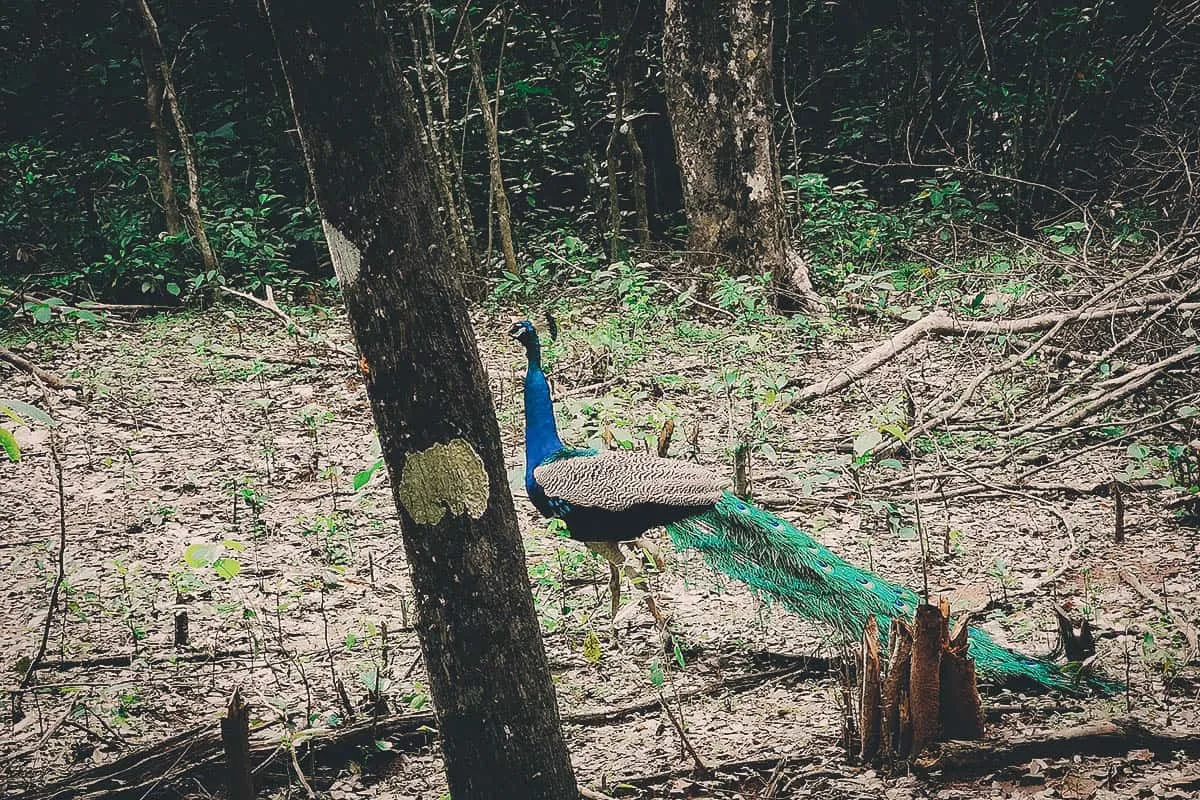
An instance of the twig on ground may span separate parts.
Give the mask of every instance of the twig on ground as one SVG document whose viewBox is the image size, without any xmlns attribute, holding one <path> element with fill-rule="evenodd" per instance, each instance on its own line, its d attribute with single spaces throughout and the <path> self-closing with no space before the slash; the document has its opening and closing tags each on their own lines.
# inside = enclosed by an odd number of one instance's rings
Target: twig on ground
<svg viewBox="0 0 1200 800">
<path fill-rule="evenodd" d="M 1200 731 L 1156 731 L 1133 719 L 1119 719 L 1088 723 L 1044 734 L 999 741 L 968 742 L 958 741 L 943 743 L 937 753 L 915 763 L 923 771 L 937 770 L 959 779 L 991 772 L 1038 758 L 1044 759 L 1060 757 L 1125 754 L 1131 749 L 1147 748 L 1157 755 L 1169 756 L 1179 751 L 1192 756 L 1200 754 Z"/>
<path fill-rule="evenodd" d="M 1194 626 L 1186 620 L 1176 615 L 1164 598 L 1145 585 L 1133 572 L 1127 569 L 1120 569 L 1120 578 L 1157 609 L 1161 610 L 1184 637 L 1188 645 L 1188 651 L 1185 661 L 1189 663 L 1200 653 L 1200 639 Z"/>
<path fill-rule="evenodd" d="M 248 293 L 222 286 L 218 289 L 223 293 L 249 302 L 266 310 L 284 322 L 289 331 L 326 351 L 352 359 L 357 361 L 358 355 L 349 349 L 326 340 L 312 333 L 298 322 L 278 305 L 274 299 L 272 292 L 268 286 L 268 295 L 265 300 Z"/>
<path fill-rule="evenodd" d="M 47 386 L 56 390 L 61 390 L 69 388 L 78 388 L 78 384 L 67 380 L 53 373 L 48 371 L 25 358 L 4 347 L 0 347 L 0 360 L 7 362 L 21 370 L 34 376 Z"/>
<path fill-rule="evenodd" d="M 51 590 L 46 615 L 38 648 L 28 665 L 19 686 L 23 690 L 29 687 L 35 673 L 45 655 L 50 631 L 57 608 L 62 585 L 65 579 L 65 551 L 67 544 L 67 533 L 63 469 L 54 434 L 52 430 L 49 437 L 49 449 L 56 479 L 59 519 L 59 538 L 56 556 L 56 574 Z"/>
</svg>

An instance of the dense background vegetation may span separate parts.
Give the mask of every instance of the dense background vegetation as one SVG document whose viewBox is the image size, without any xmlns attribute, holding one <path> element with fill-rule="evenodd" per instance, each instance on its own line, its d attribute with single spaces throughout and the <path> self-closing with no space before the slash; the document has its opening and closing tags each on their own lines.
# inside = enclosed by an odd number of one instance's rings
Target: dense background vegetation
<svg viewBox="0 0 1200 800">
<path fill-rule="evenodd" d="M 906 247 L 949 241 L 949 221 L 1051 236 L 1060 244 L 1097 225 L 1118 241 L 1137 241 L 1150 230 L 1174 226 L 1194 208 L 1200 114 L 1196 2 L 1070 4 L 1062 2 L 790 2 L 775 5 L 774 46 L 777 134 L 792 231 L 810 253 L 819 291 L 836 291 L 846 276 Z M 331 279 L 269 32 L 256 4 L 237 0 L 153 3 L 170 72 L 198 153 L 202 215 L 219 262 L 219 275 L 205 270 L 191 235 L 165 233 L 139 46 L 142 21 L 133 4 L 16 0 L 0 14 L 0 51 L 7 66 L 0 89 L 0 247 L 4 286 L 139 302 L 186 298 L 205 283 L 326 283 Z M 394 4 L 390 13 L 397 45 L 425 119 L 440 148 L 471 247 L 480 257 L 488 287 L 532 292 L 566 264 L 585 272 L 638 240 L 636 144 L 644 164 L 650 242 L 669 248 L 681 246 L 685 220 L 663 88 L 661 7 L 649 3 L 608 0 L 595 6 L 531 2 L 469 9 L 488 90 L 499 109 L 499 145 L 522 268 L 503 267 L 491 207 L 488 154 L 460 11 L 455 4 Z M 178 138 L 167 116 L 177 194 L 188 196 Z M 622 211 L 617 248 L 609 251 L 613 197 Z"/>
</svg>

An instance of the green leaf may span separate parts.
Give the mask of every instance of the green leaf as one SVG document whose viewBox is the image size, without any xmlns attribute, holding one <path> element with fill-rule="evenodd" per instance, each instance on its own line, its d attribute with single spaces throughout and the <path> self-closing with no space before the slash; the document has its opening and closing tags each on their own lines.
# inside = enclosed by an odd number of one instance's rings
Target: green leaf
<svg viewBox="0 0 1200 800">
<path fill-rule="evenodd" d="M 213 563 L 213 567 L 219 576 L 227 580 L 231 579 L 239 574 L 241 570 L 240 562 L 236 559 L 232 558 L 223 557 L 216 559 Z"/>
<path fill-rule="evenodd" d="M 24 417 L 44 424 L 53 427 L 57 424 L 49 415 L 37 407 L 16 399 L 6 398 L 0 398 L 0 409 L 5 411 L 18 422 L 24 421 L 19 417 Z"/>
<path fill-rule="evenodd" d="M 239 541 L 227 539 L 228 540 L 223 540 L 221 544 L 227 549 L 237 552 L 243 552 L 246 548 L 245 544 Z"/>
<path fill-rule="evenodd" d="M 36 322 L 45 324 L 50 322 L 52 318 L 52 310 L 50 306 L 45 304 L 41 304 L 36 307 L 33 312 L 33 317 Z"/>
<path fill-rule="evenodd" d="M 1126 451 L 1128 456 L 1133 459 L 1140 460 L 1146 458 L 1150 453 L 1149 447 L 1141 444 L 1135 443 L 1129 445 Z"/>
<path fill-rule="evenodd" d="M 203 567 L 214 562 L 219 557 L 222 550 L 221 545 L 213 543 L 193 543 L 186 548 L 184 554 L 184 560 L 190 567 L 197 568 Z"/>
<path fill-rule="evenodd" d="M 665 682 L 665 677 L 661 664 L 656 660 L 650 665 L 649 676 L 650 681 L 655 688 L 661 689 Z"/>
<path fill-rule="evenodd" d="M 865 431 L 858 435 L 854 441 L 853 446 L 854 452 L 856 456 L 860 457 L 870 452 L 883 441 L 883 436 L 882 432 L 873 428 Z"/>
<path fill-rule="evenodd" d="M 583 654 L 585 659 L 591 664 L 596 664 L 600 661 L 602 654 L 599 638 L 594 631 L 589 630 L 585 637 L 583 644 Z"/>
<path fill-rule="evenodd" d="M 19 446 L 13 434 L 5 428 L 0 427 L 0 448 L 2 448 L 11 462 L 18 462 L 20 459 L 20 451 Z"/>
<path fill-rule="evenodd" d="M 353 490 L 357 492 L 367 484 L 382 464 L 382 459 L 380 459 L 367 468 L 355 474 L 353 481 Z"/>
<path fill-rule="evenodd" d="M 166 291 L 173 296 L 179 297 L 182 291 L 179 284 L 174 282 L 168 282 L 165 287 Z"/>
</svg>

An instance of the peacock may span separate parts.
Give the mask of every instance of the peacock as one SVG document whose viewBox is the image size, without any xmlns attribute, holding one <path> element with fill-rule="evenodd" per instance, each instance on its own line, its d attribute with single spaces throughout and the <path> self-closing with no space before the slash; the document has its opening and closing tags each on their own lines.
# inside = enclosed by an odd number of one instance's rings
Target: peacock
<svg viewBox="0 0 1200 800">
<path fill-rule="evenodd" d="M 920 600 L 917 593 L 852 565 L 792 525 L 729 492 L 727 482 L 702 465 L 643 454 L 566 447 L 559 439 L 548 380 L 541 362 L 541 347 L 536 329 L 530 321 L 515 322 L 508 333 L 525 347 L 528 362 L 524 386 L 526 466 L 525 485 L 529 499 L 543 516 L 561 519 L 570 537 L 583 543 L 613 564 L 613 613 L 619 604 L 619 570 L 643 586 L 645 578 L 619 547 L 628 542 L 649 552 L 661 566 L 661 556 L 641 536 L 651 528 L 665 527 L 674 549 L 699 551 L 709 566 L 749 585 L 753 590 L 801 616 L 825 624 L 847 637 L 860 638 L 868 617 L 874 614 L 880 631 L 888 632 L 891 618 L 912 618 Z M 969 629 L 969 649 L 978 674 L 999 683 L 1040 686 L 1074 693 L 1088 689 L 1104 692 L 1113 685 L 1087 675 L 1069 674 L 1052 662 L 1024 655 L 998 645 L 982 629 Z M 645 599 L 661 630 L 667 622 L 648 591 Z"/>
</svg>

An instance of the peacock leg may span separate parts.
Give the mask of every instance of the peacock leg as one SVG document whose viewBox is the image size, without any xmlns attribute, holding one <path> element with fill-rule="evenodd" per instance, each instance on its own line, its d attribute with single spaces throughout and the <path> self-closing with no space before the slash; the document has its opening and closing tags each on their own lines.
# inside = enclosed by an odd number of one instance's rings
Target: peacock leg
<svg viewBox="0 0 1200 800">
<path fill-rule="evenodd" d="M 611 620 L 615 621 L 620 606 L 621 592 L 621 569 L 625 563 L 625 555 L 621 550 L 617 541 L 594 541 L 585 543 L 588 549 L 599 555 L 609 562 L 610 574 Z"/>
<path fill-rule="evenodd" d="M 665 558 L 661 549 L 653 542 L 643 537 L 639 537 L 626 544 L 641 551 L 642 554 L 652 562 L 660 573 L 665 571 Z"/>
<path fill-rule="evenodd" d="M 632 584 L 643 591 L 646 605 L 656 622 L 657 629 L 661 632 L 666 630 L 668 621 L 666 616 L 662 612 L 655 601 L 646 576 L 636 563 L 626 562 L 623 569 Z"/>
<path fill-rule="evenodd" d="M 610 577 L 609 581 L 611 605 L 611 613 L 610 618 L 615 620 L 620 606 L 621 596 L 621 572 L 617 565 L 609 563 Z"/>
</svg>

